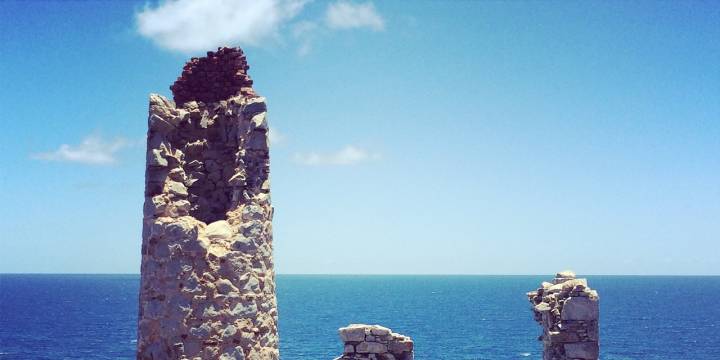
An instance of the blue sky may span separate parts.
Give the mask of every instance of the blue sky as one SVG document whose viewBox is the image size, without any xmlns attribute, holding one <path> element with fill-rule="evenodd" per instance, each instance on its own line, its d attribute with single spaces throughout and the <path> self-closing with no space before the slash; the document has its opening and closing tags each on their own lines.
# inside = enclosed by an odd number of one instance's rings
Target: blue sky
<svg viewBox="0 0 720 360">
<path fill-rule="evenodd" d="M 568 267 L 584 274 L 720 274 L 720 6 L 715 2 L 446 2 L 434 1 L 332 2 L 212 0 L 213 6 L 181 2 L 3 2 L 0 12 L 0 101 L 2 117 L 0 177 L 1 201 L 0 272 L 139 272 L 147 97 L 152 91 L 167 95 L 185 60 L 223 43 L 244 47 L 257 91 L 267 97 L 274 144 L 271 151 L 276 265 L 278 273 L 546 274 Z"/>
</svg>

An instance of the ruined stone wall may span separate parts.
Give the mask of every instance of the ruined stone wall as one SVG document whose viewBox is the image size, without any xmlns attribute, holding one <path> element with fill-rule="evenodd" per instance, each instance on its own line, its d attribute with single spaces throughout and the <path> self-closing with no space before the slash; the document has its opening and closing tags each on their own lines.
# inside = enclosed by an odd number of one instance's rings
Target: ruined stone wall
<svg viewBox="0 0 720 360">
<path fill-rule="evenodd" d="M 334 360 L 358 360 L 362 359 L 381 360 L 413 360 L 413 342 L 409 337 L 392 332 L 390 329 L 377 325 L 350 324 L 348 327 L 340 328 L 339 333 L 344 345 L 343 355 Z"/>
<path fill-rule="evenodd" d="M 599 298 L 597 292 L 589 288 L 586 279 L 576 279 L 575 274 L 569 271 L 557 273 L 552 283 L 543 282 L 540 288 L 527 294 L 533 310 L 535 320 L 539 323 L 542 328 L 543 332 L 539 339 L 544 343 L 543 360 L 573 360 L 577 359 L 592 360 L 599 359 L 599 333 L 598 329 L 599 311 Z"/>
<path fill-rule="evenodd" d="M 253 83 L 247 73 L 249 66 L 241 49 L 237 48 L 221 48 L 216 52 L 208 52 L 207 57 L 199 58 L 194 57 L 184 65 L 182 73 L 171 87 L 175 102 L 179 104 L 194 100 L 207 103 L 225 99 L 239 94 L 251 96 L 255 94 L 252 88 Z"/>
<path fill-rule="evenodd" d="M 277 314 L 272 253 L 272 208 L 270 204 L 268 131 L 265 100 L 246 87 L 250 83 L 225 79 L 222 75 L 247 69 L 241 50 L 223 48 L 203 59 L 193 59 L 173 88 L 177 104 L 159 95 L 150 95 L 147 141 L 147 157 L 137 352 L 137 359 L 235 359 L 278 360 Z"/>
</svg>

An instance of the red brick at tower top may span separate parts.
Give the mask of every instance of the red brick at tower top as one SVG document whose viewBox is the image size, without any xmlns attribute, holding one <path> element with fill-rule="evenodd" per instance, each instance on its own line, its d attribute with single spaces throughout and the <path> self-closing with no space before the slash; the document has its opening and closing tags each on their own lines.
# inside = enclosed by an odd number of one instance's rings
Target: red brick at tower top
<svg viewBox="0 0 720 360">
<path fill-rule="evenodd" d="M 200 101 L 205 103 L 221 101 L 239 94 L 254 96 L 255 94 L 252 88 L 253 82 L 247 74 L 249 67 L 243 52 L 240 48 L 220 47 L 216 52 L 208 51 L 206 57 L 193 58 L 184 65 L 182 74 L 170 88 L 173 93 L 174 101 L 180 106 L 187 101 Z"/>
</svg>

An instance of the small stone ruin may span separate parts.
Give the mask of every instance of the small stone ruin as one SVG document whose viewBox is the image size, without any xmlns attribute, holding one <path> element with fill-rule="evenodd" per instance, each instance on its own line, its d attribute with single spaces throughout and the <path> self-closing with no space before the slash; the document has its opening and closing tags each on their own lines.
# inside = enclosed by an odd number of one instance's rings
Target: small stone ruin
<svg viewBox="0 0 720 360">
<path fill-rule="evenodd" d="M 543 332 L 539 339 L 544 344 L 543 355 L 543 360 L 595 360 L 599 358 L 599 331 L 598 327 L 599 313 L 599 298 L 597 292 L 589 288 L 586 279 L 578 279 L 572 271 L 564 271 L 556 274 L 552 282 L 543 282 L 540 288 L 527 294 L 533 310 L 535 320 L 541 325 Z"/>
<path fill-rule="evenodd" d="M 339 329 L 339 333 L 344 345 L 343 355 L 334 360 L 357 360 L 361 359 L 382 360 L 412 360 L 414 356 L 413 353 L 413 342 L 409 337 L 392 332 L 390 329 L 377 325 L 352 324 Z"/>
</svg>

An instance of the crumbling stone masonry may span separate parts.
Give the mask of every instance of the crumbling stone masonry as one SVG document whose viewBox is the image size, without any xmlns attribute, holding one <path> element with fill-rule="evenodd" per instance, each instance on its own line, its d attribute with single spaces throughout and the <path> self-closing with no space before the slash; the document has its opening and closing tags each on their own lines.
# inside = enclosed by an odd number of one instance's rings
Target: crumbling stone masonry
<svg viewBox="0 0 720 360">
<path fill-rule="evenodd" d="M 527 294 L 533 309 L 535 320 L 543 327 L 543 332 L 539 339 L 544 343 L 543 360 L 596 360 L 599 356 L 599 333 L 598 329 L 599 311 L 599 298 L 597 292 L 589 288 L 586 279 L 576 279 L 575 274 L 570 271 L 558 272 L 552 283 L 543 282 L 540 288 Z"/>
<path fill-rule="evenodd" d="M 221 48 L 216 52 L 208 52 L 207 57 L 199 58 L 192 58 L 183 68 L 182 74 L 170 88 L 173 92 L 174 100 L 178 105 L 193 100 L 205 102 L 214 102 L 232 97 L 238 94 L 251 96 L 255 95 L 252 86 L 253 82 L 247 74 L 249 66 L 241 49 L 237 48 Z"/>
<path fill-rule="evenodd" d="M 413 342 L 409 337 L 392 332 L 390 329 L 377 325 L 350 324 L 348 327 L 340 328 L 339 333 L 344 345 L 343 355 L 334 360 L 357 360 L 361 359 L 382 360 L 413 360 Z"/>
<path fill-rule="evenodd" d="M 247 65 L 240 49 L 222 48 L 203 59 L 191 59 L 173 88 L 175 103 L 159 95 L 150 94 L 147 142 L 147 157 L 137 352 L 137 359 L 229 359 L 278 360 L 277 314 L 272 251 L 272 208 L 270 203 L 268 137 L 265 99 L 256 95 L 246 74 Z"/>
</svg>

